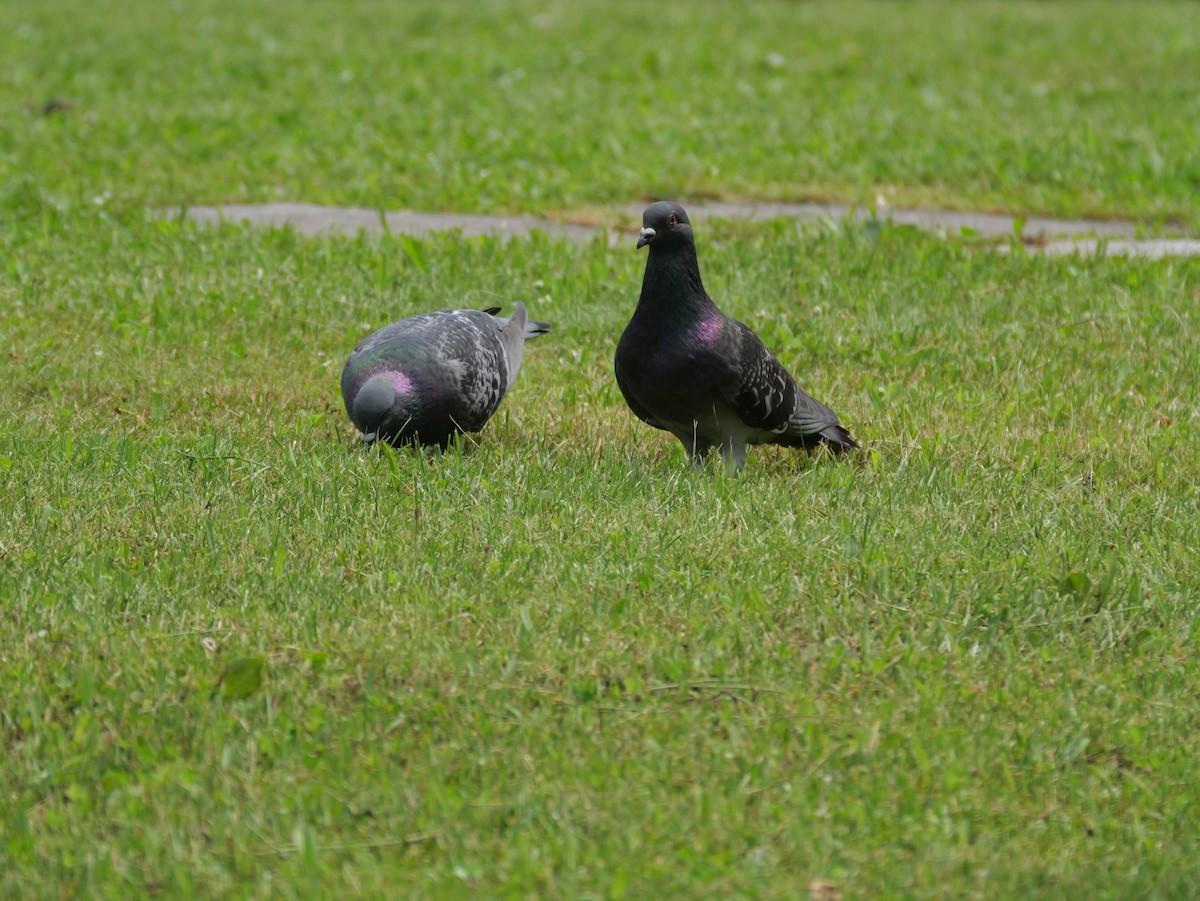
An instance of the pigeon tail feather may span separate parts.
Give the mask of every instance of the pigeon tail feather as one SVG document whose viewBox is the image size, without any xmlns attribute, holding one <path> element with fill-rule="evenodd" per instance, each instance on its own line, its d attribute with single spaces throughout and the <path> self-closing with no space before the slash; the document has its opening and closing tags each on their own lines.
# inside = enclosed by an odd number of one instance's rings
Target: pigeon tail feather
<svg viewBox="0 0 1200 901">
<path fill-rule="evenodd" d="M 527 320 L 524 334 L 526 339 L 537 337 L 550 331 L 551 327 L 550 323 L 543 321 L 529 319 Z"/>
<path fill-rule="evenodd" d="M 497 319 L 502 324 L 501 333 L 505 351 L 508 373 L 507 388 L 511 389 L 516 379 L 522 360 L 525 339 L 536 337 L 548 332 L 551 327 L 549 323 L 543 321 L 528 319 L 526 309 L 523 303 L 518 302 L 515 306 L 511 317 Z"/>
<path fill-rule="evenodd" d="M 828 448 L 836 455 L 840 455 L 860 447 L 859 443 L 855 440 L 844 426 L 839 424 L 828 428 L 821 433 L 821 443 Z"/>
<path fill-rule="evenodd" d="M 806 450 L 813 450 L 820 446 L 824 446 L 835 455 L 839 456 L 860 447 L 859 443 L 854 439 L 845 427 L 838 423 L 827 426 L 818 432 L 803 433 L 794 435 L 785 435 L 775 442 L 781 446 L 790 447 L 800 447 Z"/>
</svg>

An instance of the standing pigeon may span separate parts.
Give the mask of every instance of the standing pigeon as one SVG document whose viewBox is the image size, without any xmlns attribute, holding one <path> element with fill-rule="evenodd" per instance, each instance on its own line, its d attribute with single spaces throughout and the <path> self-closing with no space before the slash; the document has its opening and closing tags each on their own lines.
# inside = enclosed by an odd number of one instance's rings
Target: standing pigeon
<svg viewBox="0 0 1200 901">
<path fill-rule="evenodd" d="M 838 455 L 858 446 L 833 411 L 800 390 L 793 378 L 747 326 L 725 315 L 706 293 L 700 278 L 693 234 L 686 212 L 677 203 L 657 202 L 646 208 L 637 247 L 650 246 L 639 303 L 619 342 L 615 358 L 616 378 L 623 396 L 636 416 L 651 426 L 674 433 L 697 465 L 716 446 L 734 471 L 745 463 L 747 445 L 764 443 L 809 449 L 822 444 Z"/>
<path fill-rule="evenodd" d="M 481 431 L 514 383 L 520 367 L 525 339 L 548 332 L 550 324 L 527 319 L 524 304 L 517 303 L 510 319 L 495 317 L 500 308 L 433 312 L 414 316 L 387 326 L 363 339 L 350 354 L 343 371 L 341 385 L 346 410 L 366 443 L 382 440 L 394 445 L 411 444 L 447 446 L 455 433 Z"/>
</svg>

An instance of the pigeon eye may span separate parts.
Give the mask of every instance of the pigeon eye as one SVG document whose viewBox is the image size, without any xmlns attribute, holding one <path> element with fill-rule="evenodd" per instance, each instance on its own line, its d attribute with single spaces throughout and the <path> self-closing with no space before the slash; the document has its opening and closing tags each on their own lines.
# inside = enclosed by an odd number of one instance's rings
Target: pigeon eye
<svg viewBox="0 0 1200 901">
<path fill-rule="evenodd" d="M 668 218 L 668 226 L 673 226 L 677 224 L 677 219 L 676 215 L 672 213 Z"/>
</svg>

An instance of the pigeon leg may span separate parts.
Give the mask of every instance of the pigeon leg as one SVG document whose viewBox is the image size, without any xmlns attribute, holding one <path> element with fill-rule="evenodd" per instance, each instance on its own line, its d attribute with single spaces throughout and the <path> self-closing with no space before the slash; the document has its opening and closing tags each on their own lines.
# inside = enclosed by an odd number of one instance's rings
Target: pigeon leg
<svg viewBox="0 0 1200 901">
<path fill-rule="evenodd" d="M 698 467 L 702 466 L 705 458 L 713 448 L 714 444 L 700 437 L 695 432 L 678 435 L 677 436 L 685 448 L 693 464 Z"/>
<path fill-rule="evenodd" d="M 745 443 L 734 436 L 729 436 L 721 442 L 721 454 L 731 472 L 737 472 L 745 465 L 747 458 L 747 449 Z"/>
</svg>

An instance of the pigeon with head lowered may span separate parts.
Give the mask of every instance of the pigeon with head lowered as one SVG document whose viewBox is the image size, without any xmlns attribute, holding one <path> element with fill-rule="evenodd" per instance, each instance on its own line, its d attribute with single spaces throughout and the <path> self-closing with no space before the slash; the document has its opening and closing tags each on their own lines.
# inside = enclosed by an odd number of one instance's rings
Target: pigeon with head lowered
<svg viewBox="0 0 1200 901">
<path fill-rule="evenodd" d="M 348 415 L 366 442 L 383 441 L 396 445 L 412 443 L 447 447 L 454 434 L 481 431 L 516 380 L 526 339 L 548 332 L 550 324 L 528 319 L 524 305 L 518 302 L 510 319 L 497 317 L 500 308 L 429 312 L 393 323 L 364 338 L 350 354 L 341 376 L 342 395 Z"/>
<path fill-rule="evenodd" d="M 639 303 L 619 342 L 614 362 L 618 386 L 635 415 L 648 424 L 676 435 L 697 465 L 715 447 L 735 471 L 745 463 L 748 444 L 772 444 L 809 449 L 822 445 L 838 455 L 858 446 L 832 410 L 806 394 L 749 327 L 723 314 L 702 287 L 694 239 L 686 211 L 675 202 L 657 202 L 645 208 L 638 246 L 650 246 Z"/>
</svg>

